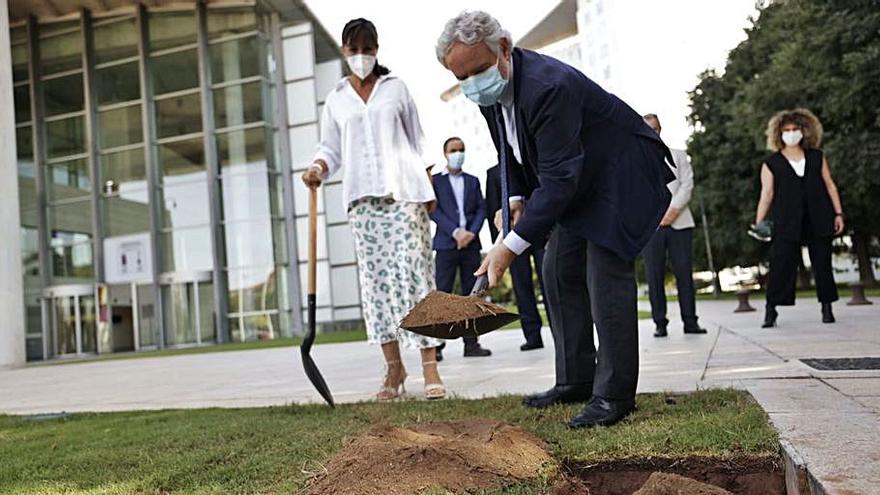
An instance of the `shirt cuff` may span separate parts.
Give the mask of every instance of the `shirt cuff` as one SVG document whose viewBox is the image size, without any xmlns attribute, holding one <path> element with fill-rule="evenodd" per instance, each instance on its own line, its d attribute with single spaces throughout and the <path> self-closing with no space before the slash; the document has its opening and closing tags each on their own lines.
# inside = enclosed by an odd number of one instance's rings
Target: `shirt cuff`
<svg viewBox="0 0 880 495">
<path fill-rule="evenodd" d="M 509 198 L 509 203 L 520 202 L 524 201 L 523 200 L 523 196 L 512 196 L 510 197 Z"/>
<path fill-rule="evenodd" d="M 454 239 L 458 232 L 462 230 L 461 228 L 457 228 L 452 231 L 452 236 Z"/>
<path fill-rule="evenodd" d="M 531 245 L 530 243 L 522 238 L 514 231 L 510 231 L 504 239 L 503 244 L 509 249 L 517 255 L 519 255 L 526 251 Z"/>
</svg>

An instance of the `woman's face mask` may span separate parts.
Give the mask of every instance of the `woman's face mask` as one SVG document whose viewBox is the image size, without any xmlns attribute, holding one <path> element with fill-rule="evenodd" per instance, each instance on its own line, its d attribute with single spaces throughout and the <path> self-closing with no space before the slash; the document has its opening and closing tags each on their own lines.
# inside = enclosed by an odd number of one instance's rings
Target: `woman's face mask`
<svg viewBox="0 0 880 495">
<path fill-rule="evenodd" d="M 362 80 L 364 80 L 372 73 L 376 63 L 376 57 L 372 55 L 356 54 L 346 58 L 346 61 L 350 69 L 356 76 Z"/>
<path fill-rule="evenodd" d="M 468 98 L 481 106 L 491 106 L 496 103 L 508 84 L 507 80 L 503 78 L 498 67 L 498 62 L 495 65 L 480 73 L 469 77 L 461 82 L 460 86 L 463 94 Z"/>
<path fill-rule="evenodd" d="M 800 143 L 803 138 L 803 134 L 801 130 L 797 129 L 793 130 L 783 131 L 781 136 L 784 143 L 788 146 L 794 146 Z"/>
</svg>

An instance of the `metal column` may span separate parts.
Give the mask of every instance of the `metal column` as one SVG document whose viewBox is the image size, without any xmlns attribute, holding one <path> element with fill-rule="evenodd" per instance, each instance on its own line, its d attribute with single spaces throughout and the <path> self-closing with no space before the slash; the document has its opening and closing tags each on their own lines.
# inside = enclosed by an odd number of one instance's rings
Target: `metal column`
<svg viewBox="0 0 880 495">
<path fill-rule="evenodd" d="M 91 12 L 84 8 L 81 13 L 81 31 L 83 39 L 83 85 L 85 89 L 84 99 L 85 119 L 86 124 L 85 129 L 86 150 L 88 154 L 89 171 L 91 178 L 91 196 L 94 254 L 93 258 L 96 282 L 100 284 L 105 281 L 104 266 L 103 221 L 101 194 L 102 183 L 97 133 L 97 94 L 94 68 L 95 62 Z"/>
</svg>

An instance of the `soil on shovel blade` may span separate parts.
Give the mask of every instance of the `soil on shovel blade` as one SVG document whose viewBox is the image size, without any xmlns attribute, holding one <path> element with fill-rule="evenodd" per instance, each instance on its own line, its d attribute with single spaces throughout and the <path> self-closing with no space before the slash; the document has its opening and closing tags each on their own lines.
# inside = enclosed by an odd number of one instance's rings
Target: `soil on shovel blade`
<svg viewBox="0 0 880 495">
<path fill-rule="evenodd" d="M 501 314 L 509 312 L 504 308 L 477 297 L 453 295 L 438 291 L 432 291 L 407 314 L 399 325 L 405 328 L 413 328 L 437 324 L 474 320 L 484 316 Z"/>
<path fill-rule="evenodd" d="M 308 492 L 312 495 L 350 494 L 367 495 L 375 494 L 408 495 L 430 488 L 442 488 L 457 493 L 498 488 L 539 476 L 543 467 L 553 462 L 542 441 L 518 427 L 486 419 L 425 423 L 407 427 L 375 426 L 352 442 L 329 460 L 325 467 L 325 472 L 311 483 Z"/>
</svg>

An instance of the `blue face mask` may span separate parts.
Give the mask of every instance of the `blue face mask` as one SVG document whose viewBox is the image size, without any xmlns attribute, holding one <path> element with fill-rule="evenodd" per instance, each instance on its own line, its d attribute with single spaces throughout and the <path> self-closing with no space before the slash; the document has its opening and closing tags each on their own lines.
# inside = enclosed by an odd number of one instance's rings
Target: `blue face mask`
<svg viewBox="0 0 880 495">
<path fill-rule="evenodd" d="M 449 168 L 454 170 L 458 170 L 462 168 L 465 158 L 465 152 L 453 152 L 448 155 L 447 158 Z"/>
<path fill-rule="evenodd" d="M 503 78 L 496 63 L 496 65 L 480 73 L 467 78 L 460 83 L 462 93 L 468 98 L 481 106 L 491 106 L 496 103 L 509 82 Z"/>
</svg>

